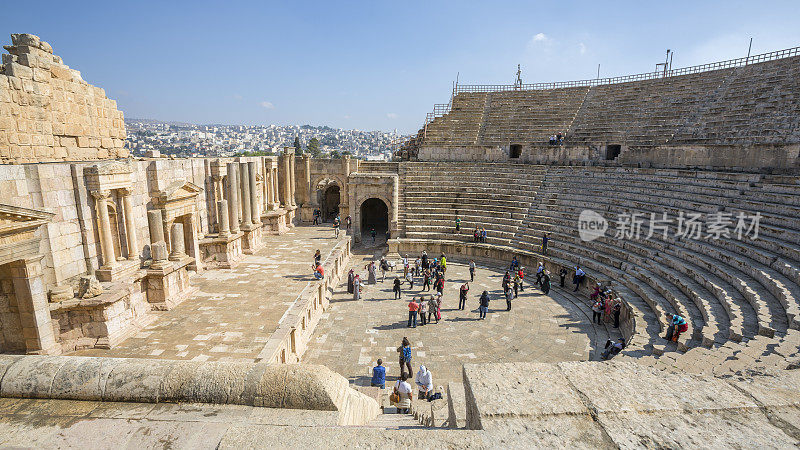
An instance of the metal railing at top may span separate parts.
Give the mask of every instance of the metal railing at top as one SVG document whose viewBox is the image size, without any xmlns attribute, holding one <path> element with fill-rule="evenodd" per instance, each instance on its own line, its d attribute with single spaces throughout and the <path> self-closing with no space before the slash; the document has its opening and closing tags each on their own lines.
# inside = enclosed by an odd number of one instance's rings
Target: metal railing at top
<svg viewBox="0 0 800 450">
<path fill-rule="evenodd" d="M 672 69 L 615 77 L 544 83 L 501 85 L 455 85 L 452 92 L 450 102 L 446 104 L 436 104 L 432 112 L 427 113 L 423 129 L 423 138 L 427 133 L 427 125 L 436 118 L 449 113 L 452 107 L 453 98 L 460 93 L 478 93 L 553 89 L 575 87 L 591 87 L 595 86 L 667 78 L 729 68 L 742 67 L 751 64 L 764 62 L 796 56 L 800 56 L 800 46 L 757 55 L 676 69 Z"/>
</svg>

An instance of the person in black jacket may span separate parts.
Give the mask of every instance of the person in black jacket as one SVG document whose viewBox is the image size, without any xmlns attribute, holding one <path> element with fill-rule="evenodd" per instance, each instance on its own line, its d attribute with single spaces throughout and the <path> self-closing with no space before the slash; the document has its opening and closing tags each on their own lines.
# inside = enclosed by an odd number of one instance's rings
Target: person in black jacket
<svg viewBox="0 0 800 450">
<path fill-rule="evenodd" d="M 479 319 L 485 319 L 486 315 L 488 311 L 489 301 L 490 301 L 488 291 L 483 291 L 483 292 L 480 298 L 479 315 Z"/>
<path fill-rule="evenodd" d="M 545 270 L 540 284 L 541 288 L 541 289 L 546 296 L 549 292 L 551 286 L 550 275 L 549 277 L 550 272 L 546 270 Z"/>
<path fill-rule="evenodd" d="M 399 299 L 401 296 L 401 291 L 400 287 L 401 283 L 400 279 L 397 277 L 395 277 L 394 281 L 393 292 L 394 290 L 395 299 Z"/>
<path fill-rule="evenodd" d="M 566 276 L 568 273 L 567 269 L 562 267 L 559 273 L 560 279 L 560 287 L 565 287 L 565 280 Z"/>
</svg>

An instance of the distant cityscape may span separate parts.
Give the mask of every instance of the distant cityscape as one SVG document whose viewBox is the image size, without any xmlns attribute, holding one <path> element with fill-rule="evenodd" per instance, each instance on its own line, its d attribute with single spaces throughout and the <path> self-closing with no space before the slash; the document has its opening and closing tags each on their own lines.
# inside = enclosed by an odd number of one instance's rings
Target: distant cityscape
<svg viewBox="0 0 800 450">
<path fill-rule="evenodd" d="M 295 139 L 297 138 L 304 152 L 310 151 L 307 146 L 315 137 L 318 150 L 314 152 L 320 157 L 336 157 L 343 154 L 348 154 L 361 159 L 379 160 L 391 158 L 391 143 L 410 136 L 399 135 L 396 129 L 390 132 L 335 129 L 327 126 L 296 125 L 282 126 L 275 125 L 261 126 L 229 125 L 200 125 L 144 119 L 126 119 L 127 146 L 134 155 L 142 155 L 151 150 L 159 151 L 163 155 L 173 155 L 177 157 L 188 157 L 209 156 L 222 157 L 240 154 L 276 154 L 285 147 L 295 148 Z"/>
</svg>

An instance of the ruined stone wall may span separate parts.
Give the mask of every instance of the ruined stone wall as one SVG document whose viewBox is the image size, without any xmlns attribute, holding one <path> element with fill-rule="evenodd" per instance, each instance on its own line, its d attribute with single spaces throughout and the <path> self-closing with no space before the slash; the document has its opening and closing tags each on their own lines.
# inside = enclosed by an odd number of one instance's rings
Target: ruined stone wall
<svg viewBox="0 0 800 450">
<path fill-rule="evenodd" d="M 82 79 L 80 72 L 69 68 L 54 54 L 51 46 L 36 36 L 28 34 L 13 34 L 11 46 L 3 46 L 9 54 L 3 54 L 0 69 L 0 163 L 24 163 L 50 161 L 94 160 L 127 157 L 128 151 L 123 147 L 126 136 L 122 112 L 118 110 L 115 101 L 107 98 L 104 90 L 89 84 Z"/>
</svg>

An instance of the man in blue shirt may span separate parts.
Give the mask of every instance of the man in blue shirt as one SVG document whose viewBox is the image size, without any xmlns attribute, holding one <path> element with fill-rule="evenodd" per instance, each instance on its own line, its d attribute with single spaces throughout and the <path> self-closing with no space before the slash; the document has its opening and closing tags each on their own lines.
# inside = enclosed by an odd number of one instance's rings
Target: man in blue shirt
<svg viewBox="0 0 800 450">
<path fill-rule="evenodd" d="M 377 359 L 377 365 L 372 370 L 371 386 L 376 387 L 385 388 L 385 378 L 386 370 L 384 366 L 382 366 L 382 359 Z"/>
</svg>

